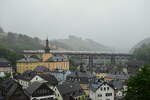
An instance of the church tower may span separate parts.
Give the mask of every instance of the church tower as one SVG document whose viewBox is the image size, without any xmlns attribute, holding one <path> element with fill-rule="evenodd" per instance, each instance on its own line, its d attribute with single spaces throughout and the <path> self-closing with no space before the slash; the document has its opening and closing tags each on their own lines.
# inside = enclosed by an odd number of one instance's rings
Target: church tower
<svg viewBox="0 0 150 100">
<path fill-rule="evenodd" d="M 49 41 L 47 37 L 46 41 L 45 52 L 46 53 L 50 53 Z"/>
<path fill-rule="evenodd" d="M 46 41 L 46 45 L 44 50 L 45 50 L 44 54 L 42 56 L 43 61 L 46 61 L 53 56 L 50 52 L 49 41 L 47 37 Z"/>
</svg>

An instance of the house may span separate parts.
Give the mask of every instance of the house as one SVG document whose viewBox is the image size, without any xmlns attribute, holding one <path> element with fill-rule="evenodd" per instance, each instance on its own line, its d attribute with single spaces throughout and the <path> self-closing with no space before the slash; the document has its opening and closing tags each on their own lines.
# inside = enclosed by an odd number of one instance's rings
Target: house
<svg viewBox="0 0 150 100">
<path fill-rule="evenodd" d="M 124 98 L 126 89 L 125 87 L 127 87 L 124 82 L 123 82 L 120 80 L 113 80 L 108 83 L 110 84 L 114 87 L 115 95 L 115 100 L 122 100 Z"/>
<path fill-rule="evenodd" d="M 30 86 L 26 88 L 25 91 L 25 92 L 30 99 L 31 100 L 55 100 L 55 94 L 53 90 L 46 84 L 48 83 L 42 82 L 33 82 L 33 83 L 29 85 Z"/>
<path fill-rule="evenodd" d="M 12 67 L 10 61 L 8 61 L 8 60 L 4 58 L 0 58 L 0 72 L 12 72 Z"/>
<path fill-rule="evenodd" d="M 53 87 L 58 84 L 58 82 L 56 78 L 52 75 L 48 73 L 44 74 L 46 73 L 42 74 L 40 73 L 39 75 L 39 72 L 28 70 L 24 72 L 25 73 L 20 74 L 15 77 L 16 81 L 18 81 L 20 84 L 21 86 L 22 84 L 23 88 L 27 88 L 28 86 L 34 82 L 46 82 L 52 87 Z"/>
<path fill-rule="evenodd" d="M 1 98 L 4 98 L 1 100 L 48 100 L 46 99 L 51 100 L 55 100 L 55 94 L 53 90 L 52 91 L 51 87 L 49 87 L 49 84 L 45 82 L 32 82 L 34 83 L 30 84 L 29 85 L 27 88 L 23 89 L 21 85 L 17 82 L 11 79 L 8 79 L 4 81 L 0 84 L 0 92 Z"/>
<path fill-rule="evenodd" d="M 15 76 L 14 77 L 17 82 L 24 88 L 27 88 L 29 85 L 31 80 L 36 76 L 36 72 L 31 70 L 28 70 L 23 73 L 19 74 Z"/>
<path fill-rule="evenodd" d="M 61 70 L 57 69 L 50 72 L 50 73 L 55 76 L 58 81 L 60 82 L 66 80 L 67 76 L 72 73 L 68 70 Z"/>
<path fill-rule="evenodd" d="M 109 81 L 116 80 L 120 80 L 125 82 L 127 79 L 128 81 L 129 75 L 121 74 L 113 75 L 115 74 L 109 74 L 103 78 L 105 79 L 103 80 Z"/>
<path fill-rule="evenodd" d="M 0 100 L 31 100 L 29 98 L 25 93 L 20 84 L 19 84 L 13 80 L 11 79 L 6 79 L 8 80 L 4 80 L 0 85 L 0 91 L 1 99 Z"/>
<path fill-rule="evenodd" d="M 81 88 L 79 83 L 77 82 L 73 82 L 65 81 L 67 82 L 63 82 L 63 83 L 58 85 L 55 89 L 56 96 L 57 100 L 78 100 L 83 99 L 84 100 L 85 96 L 85 94 L 82 88 Z"/>
<path fill-rule="evenodd" d="M 90 81 L 93 81 L 91 80 L 95 77 L 94 76 L 87 72 L 83 71 L 79 70 L 81 71 L 77 70 L 73 72 L 67 76 L 67 80 L 70 81 L 74 81 L 72 82 L 77 81 L 78 81 L 82 89 L 85 91 L 86 95 L 89 95 L 89 85 Z"/>
<path fill-rule="evenodd" d="M 0 89 L 1 93 L 0 91 L 1 95 L 5 97 L 7 94 L 10 88 L 11 88 L 15 81 L 14 81 L 11 79 L 7 79 L 3 81 L 2 81 L 0 85 Z"/>
<path fill-rule="evenodd" d="M 95 81 L 90 84 L 90 90 L 89 97 L 93 100 L 114 100 L 114 91 L 113 87 L 106 82 L 98 80 Z"/>
</svg>

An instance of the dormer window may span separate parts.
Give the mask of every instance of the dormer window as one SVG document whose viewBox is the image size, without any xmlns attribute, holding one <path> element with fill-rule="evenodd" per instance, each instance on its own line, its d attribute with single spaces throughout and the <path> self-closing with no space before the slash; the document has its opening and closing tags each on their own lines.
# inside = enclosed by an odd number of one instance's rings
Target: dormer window
<svg viewBox="0 0 150 100">
<path fill-rule="evenodd" d="M 104 86 L 104 91 L 106 91 L 106 88 Z"/>
<path fill-rule="evenodd" d="M 107 90 L 109 90 L 109 87 L 107 87 Z"/>
<path fill-rule="evenodd" d="M 100 88 L 102 92 L 103 90 L 102 86 L 101 88 Z"/>
</svg>

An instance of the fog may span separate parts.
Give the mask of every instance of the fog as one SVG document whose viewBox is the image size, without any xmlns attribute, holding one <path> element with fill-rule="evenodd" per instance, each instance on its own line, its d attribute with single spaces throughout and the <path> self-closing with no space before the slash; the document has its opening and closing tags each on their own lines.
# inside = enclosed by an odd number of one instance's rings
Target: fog
<svg viewBox="0 0 150 100">
<path fill-rule="evenodd" d="M 35 36 L 45 40 L 47 33 L 50 39 L 61 38 L 67 38 L 68 35 L 75 35 L 84 38 L 89 38 L 94 40 L 100 43 L 111 47 L 118 48 L 124 50 L 128 50 L 137 43 L 145 38 L 150 37 L 150 0 L 0 0 L 0 26 L 7 32 L 15 32 L 29 35 L 30 36 Z"/>
</svg>

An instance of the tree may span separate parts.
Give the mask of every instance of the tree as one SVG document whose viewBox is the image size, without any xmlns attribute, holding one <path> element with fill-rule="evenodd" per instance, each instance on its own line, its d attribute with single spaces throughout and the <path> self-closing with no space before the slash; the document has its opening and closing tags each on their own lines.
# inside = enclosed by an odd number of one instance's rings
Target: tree
<svg viewBox="0 0 150 100">
<path fill-rule="evenodd" d="M 2 82 L 2 81 L 7 79 L 11 77 L 11 73 L 9 72 L 5 72 L 4 75 L 5 73 L 4 77 L 0 77 L 0 82 Z"/>
<path fill-rule="evenodd" d="M 150 100 L 150 65 L 146 65 L 142 68 L 141 69 L 141 70 L 137 72 L 137 74 L 129 79 L 127 83 L 128 88 L 127 93 L 125 97 L 126 100 Z"/>
<path fill-rule="evenodd" d="M 135 49 L 133 53 L 136 59 L 146 61 L 148 62 L 150 59 L 150 43 L 148 44 L 144 44 L 140 47 Z"/>
<path fill-rule="evenodd" d="M 0 58 L 5 58 L 10 61 L 12 65 L 15 65 L 17 60 L 23 57 L 22 55 L 12 50 L 6 48 L 0 45 Z"/>
</svg>

